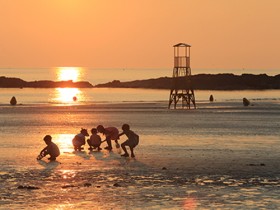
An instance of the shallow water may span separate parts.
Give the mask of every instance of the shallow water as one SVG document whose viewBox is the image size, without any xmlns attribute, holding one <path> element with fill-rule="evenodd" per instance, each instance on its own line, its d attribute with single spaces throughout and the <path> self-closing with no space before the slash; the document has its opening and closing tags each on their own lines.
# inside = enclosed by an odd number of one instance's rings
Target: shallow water
<svg viewBox="0 0 280 210">
<path fill-rule="evenodd" d="M 135 102 L 143 102 L 147 103 L 162 102 L 164 107 L 167 107 L 170 91 L 168 90 L 121 88 L 86 88 L 82 89 L 74 88 L 46 88 L 48 89 L 40 88 L 39 89 L 33 88 L 0 88 L 0 106 L 9 105 L 11 97 L 15 96 L 18 104 L 25 105 L 43 104 L 52 105 L 76 105 L 112 103 L 119 103 L 121 104 Z M 209 96 L 213 94 L 215 102 L 235 102 L 234 106 L 242 104 L 242 98 L 245 97 L 250 100 L 253 105 L 258 105 L 259 102 L 266 103 L 270 106 L 273 104 L 280 104 L 280 90 L 254 90 L 232 91 L 197 90 L 195 92 L 196 102 L 200 104 L 206 103 L 212 108 L 216 106 L 219 108 L 221 107 L 215 103 L 209 104 Z M 77 101 L 73 101 L 73 97 L 77 97 Z"/>
<path fill-rule="evenodd" d="M 0 105 L 0 156 L 1 160 L 0 177 L 0 209 L 7 209 L 180 209 L 279 209 L 280 166 L 279 161 L 280 155 L 280 105 L 279 100 L 256 100 L 254 106 L 244 107 L 236 100 L 223 100 L 212 103 L 200 101 L 196 110 L 166 110 L 166 102 L 156 101 L 101 103 L 86 103 L 75 105 L 40 103 L 29 103 L 13 107 L 6 104 Z M 140 135 L 140 145 L 135 149 L 136 159 L 122 158 L 119 150 L 95 152 L 80 152 L 73 153 L 71 140 L 81 127 L 91 128 L 101 124 L 120 128 L 123 123 L 129 123 L 134 131 Z M 50 134 L 61 149 L 61 155 L 55 162 L 37 161 L 36 156 L 45 145 L 42 139 L 46 134 Z M 39 189 L 27 189 L 33 187 Z M 121 142 L 126 139 L 122 137 Z"/>
</svg>

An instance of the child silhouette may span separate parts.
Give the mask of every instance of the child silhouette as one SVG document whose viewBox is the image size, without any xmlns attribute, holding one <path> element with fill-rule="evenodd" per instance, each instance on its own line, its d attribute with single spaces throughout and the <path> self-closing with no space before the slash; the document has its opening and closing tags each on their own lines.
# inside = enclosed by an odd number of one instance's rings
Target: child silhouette
<svg viewBox="0 0 280 210">
<path fill-rule="evenodd" d="M 43 140 L 44 140 L 47 145 L 40 153 L 37 158 L 37 160 L 40 160 L 47 155 L 51 155 L 50 156 L 48 159 L 48 160 L 55 161 L 58 156 L 60 155 L 60 151 L 58 147 L 55 143 L 52 142 L 52 137 L 50 135 L 46 135 Z"/>
</svg>

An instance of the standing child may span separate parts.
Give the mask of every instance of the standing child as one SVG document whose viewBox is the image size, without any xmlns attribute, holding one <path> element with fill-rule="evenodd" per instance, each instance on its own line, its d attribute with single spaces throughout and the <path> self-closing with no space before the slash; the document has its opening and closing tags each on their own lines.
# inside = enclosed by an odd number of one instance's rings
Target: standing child
<svg viewBox="0 0 280 210">
<path fill-rule="evenodd" d="M 121 146 L 125 153 L 122 155 L 121 156 L 125 157 L 129 157 L 129 155 L 127 151 L 126 146 L 129 146 L 131 153 L 131 157 L 134 158 L 135 156 L 133 150 L 138 144 L 139 142 L 139 136 L 131 130 L 130 131 L 130 126 L 127 124 L 123 124 L 122 128 L 123 132 L 118 136 L 121 136 L 125 134 L 128 138 L 126 141 L 121 144 Z"/>
<path fill-rule="evenodd" d="M 52 142 L 52 137 L 50 135 L 46 135 L 43 140 L 44 140 L 47 145 L 40 153 L 37 158 L 37 160 L 40 160 L 47 155 L 51 155 L 50 156 L 48 159 L 48 160 L 55 161 L 58 156 L 60 155 L 60 151 L 58 147 L 55 143 Z"/>
<path fill-rule="evenodd" d="M 96 128 L 92 128 L 91 130 L 92 136 L 91 134 L 90 139 L 87 140 L 88 145 L 90 146 L 89 149 L 91 152 L 92 150 L 97 148 L 99 152 L 101 150 L 103 149 L 100 148 L 101 142 L 102 144 L 101 138 L 98 134 L 97 136 L 97 130 Z"/>
<path fill-rule="evenodd" d="M 82 145 L 85 145 L 85 136 L 89 136 L 87 129 L 82 128 L 79 134 L 75 135 L 76 136 L 72 139 L 72 143 L 74 147 L 74 150 L 77 151 L 77 150 L 80 151 L 84 149 L 83 147 L 82 149 Z"/>
</svg>

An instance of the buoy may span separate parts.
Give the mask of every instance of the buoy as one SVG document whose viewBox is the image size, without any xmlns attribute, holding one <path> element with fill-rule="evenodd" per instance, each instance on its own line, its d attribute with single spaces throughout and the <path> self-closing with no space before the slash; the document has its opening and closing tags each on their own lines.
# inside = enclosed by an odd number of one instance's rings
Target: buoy
<svg viewBox="0 0 280 210">
<path fill-rule="evenodd" d="M 249 106 L 250 105 L 250 101 L 246 98 L 243 98 L 243 105 L 245 106 Z"/>
<path fill-rule="evenodd" d="M 17 101 L 15 97 L 13 96 L 10 101 L 11 106 L 12 105 L 16 105 L 17 103 Z"/>
<path fill-rule="evenodd" d="M 213 95 L 210 95 L 209 100 L 211 102 L 215 101 L 214 100 Z"/>
</svg>

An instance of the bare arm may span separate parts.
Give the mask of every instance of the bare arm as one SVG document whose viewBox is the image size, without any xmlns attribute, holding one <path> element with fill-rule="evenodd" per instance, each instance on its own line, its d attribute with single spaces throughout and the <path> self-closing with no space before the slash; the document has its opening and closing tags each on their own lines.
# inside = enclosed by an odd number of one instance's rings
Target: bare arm
<svg viewBox="0 0 280 210">
<path fill-rule="evenodd" d="M 46 152 L 48 147 L 47 145 L 40 153 L 41 154 Z"/>
<path fill-rule="evenodd" d="M 40 160 L 47 155 L 47 152 L 48 146 L 44 148 L 37 157 L 37 160 Z"/>
<path fill-rule="evenodd" d="M 119 137 L 125 134 L 124 132 L 123 132 L 119 134 L 118 137 Z"/>
</svg>

